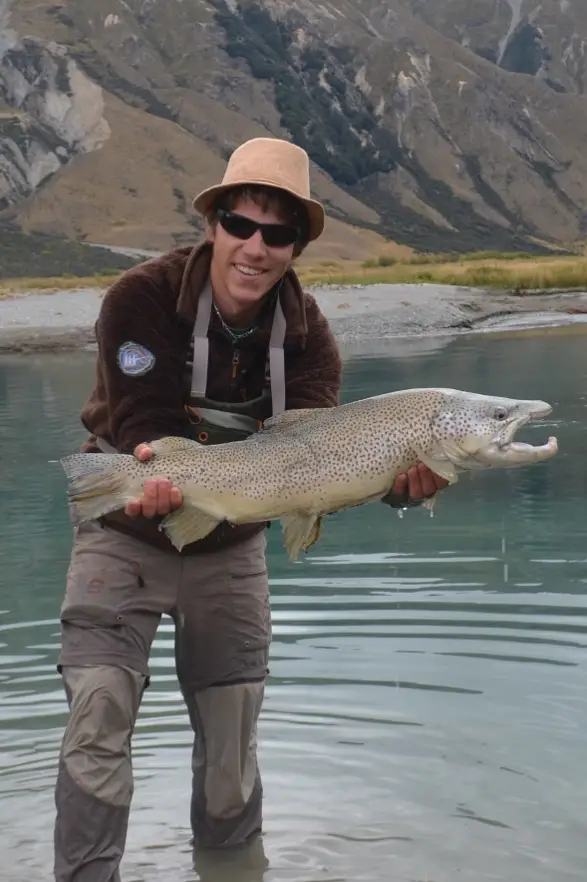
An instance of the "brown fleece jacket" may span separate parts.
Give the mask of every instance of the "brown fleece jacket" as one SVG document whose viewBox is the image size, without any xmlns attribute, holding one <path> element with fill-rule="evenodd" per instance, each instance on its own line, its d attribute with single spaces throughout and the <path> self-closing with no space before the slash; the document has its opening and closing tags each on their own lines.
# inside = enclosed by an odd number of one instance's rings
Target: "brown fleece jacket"
<svg viewBox="0 0 587 882">
<path fill-rule="evenodd" d="M 193 429 L 184 408 L 189 391 L 185 379 L 185 365 L 196 315 L 198 298 L 208 276 L 212 248 L 205 243 L 194 248 L 177 249 L 128 270 L 106 293 L 95 328 L 98 349 L 95 388 L 81 412 L 81 421 L 90 434 L 81 449 L 86 452 L 99 450 L 94 443 L 99 436 L 123 453 L 131 453 L 138 443 L 172 435 L 193 437 Z M 293 269 L 284 276 L 280 294 L 287 327 L 285 341 L 286 409 L 336 406 L 339 402 L 342 366 L 336 341 L 313 296 L 303 292 Z M 249 400 L 262 393 L 266 355 L 273 317 L 270 309 L 259 317 L 257 332 L 240 344 L 239 385 L 231 389 L 232 343 L 213 311 L 209 332 L 209 360 L 207 398 L 225 402 Z M 174 552 L 173 546 L 157 528 L 160 519 L 130 518 L 120 512 L 105 517 L 104 522 Z M 220 548 L 263 529 L 262 525 L 233 526 L 222 524 L 208 537 L 187 547 L 182 553 L 193 553 Z M 120 346 L 130 341 L 146 347 L 155 357 L 153 368 L 141 376 L 127 376 L 121 371 L 117 359 Z"/>
</svg>

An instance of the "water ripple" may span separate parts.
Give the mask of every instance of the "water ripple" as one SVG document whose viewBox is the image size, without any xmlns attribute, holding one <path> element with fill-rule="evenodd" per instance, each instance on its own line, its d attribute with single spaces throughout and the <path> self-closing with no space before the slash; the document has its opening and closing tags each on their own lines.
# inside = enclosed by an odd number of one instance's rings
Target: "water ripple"
<svg viewBox="0 0 587 882">
<path fill-rule="evenodd" d="M 133 743 L 136 788 L 123 875 L 125 882 L 203 879 L 226 882 L 387 882 L 391 865 L 394 882 L 453 882 L 458 878 L 487 882 L 580 882 L 587 859 L 587 788 L 582 775 L 586 726 L 587 562 L 584 547 L 584 388 L 587 377 L 580 339 L 570 339 L 561 364 L 551 337 L 489 342 L 480 337 L 401 362 L 377 358 L 349 362 L 346 394 L 370 394 L 390 387 L 443 384 L 458 386 L 466 375 L 471 389 L 551 399 L 561 454 L 547 466 L 464 479 L 442 496 L 433 519 L 411 510 L 403 519 L 376 505 L 327 518 L 319 544 L 294 565 L 285 560 L 278 528 L 269 531 L 273 632 L 270 673 L 258 735 L 265 790 L 265 851 L 192 868 L 189 841 L 189 792 L 192 731 L 175 675 L 173 623 L 164 616 L 152 647 L 151 684 L 143 699 Z M 5 518 L 0 538 L 0 798 L 0 842 L 9 882 L 45 877 L 52 860 L 53 786 L 67 708 L 56 666 L 59 649 L 59 612 L 71 537 L 59 469 L 47 464 L 80 443 L 78 412 L 94 370 L 90 359 L 72 357 L 4 362 L 0 368 L 0 429 L 5 477 L 0 495 Z"/>
</svg>

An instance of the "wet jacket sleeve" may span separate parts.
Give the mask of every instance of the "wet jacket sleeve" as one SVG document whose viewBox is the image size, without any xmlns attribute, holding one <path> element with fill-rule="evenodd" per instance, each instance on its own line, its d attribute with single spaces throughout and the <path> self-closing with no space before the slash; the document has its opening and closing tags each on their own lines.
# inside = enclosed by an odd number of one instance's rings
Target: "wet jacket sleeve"
<svg viewBox="0 0 587 882">
<path fill-rule="evenodd" d="M 319 309 L 314 298 L 306 294 L 305 302 L 308 333 L 304 350 L 295 357 L 295 363 L 291 371 L 291 379 L 286 379 L 286 409 L 324 407 L 332 407 L 340 404 L 340 391 L 342 379 L 342 362 L 337 343 L 326 319 Z"/>
<path fill-rule="evenodd" d="M 189 422 L 183 410 L 181 381 L 184 352 L 178 332 L 178 326 L 173 302 L 168 304 L 156 285 L 144 276 L 130 274 L 113 285 L 106 295 L 95 328 L 99 354 L 98 367 L 104 387 L 112 443 L 121 452 L 130 452 L 140 443 L 171 435 L 189 436 Z M 124 346 L 130 343 L 139 345 L 143 359 L 140 371 L 124 358 Z"/>
</svg>

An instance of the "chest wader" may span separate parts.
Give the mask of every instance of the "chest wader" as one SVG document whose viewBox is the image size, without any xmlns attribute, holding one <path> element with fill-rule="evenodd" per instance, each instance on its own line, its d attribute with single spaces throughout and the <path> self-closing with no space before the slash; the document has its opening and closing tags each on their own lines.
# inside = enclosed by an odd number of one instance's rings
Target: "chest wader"
<svg viewBox="0 0 587 882">
<path fill-rule="evenodd" d="M 213 610 L 208 624 L 214 631 L 214 647 L 207 662 L 214 674 L 208 687 L 203 689 L 188 688 L 194 669 L 190 635 L 180 632 L 177 642 L 178 671 L 184 670 L 183 689 L 194 734 L 192 794 L 190 816 L 195 852 L 199 853 L 199 846 L 240 845 L 256 836 L 262 829 L 262 786 L 255 743 L 258 719 L 263 701 L 271 634 L 267 575 L 240 577 L 237 591 L 239 604 L 222 614 Z M 242 440 L 259 430 L 264 420 L 285 410 L 285 385 L 284 344 L 286 324 L 280 301 L 277 296 L 265 367 L 264 381 L 260 396 L 246 402 L 220 402 L 206 397 L 209 360 L 208 333 L 212 310 L 212 291 L 208 281 L 200 296 L 193 332 L 193 351 L 190 379 L 189 356 L 186 361 L 185 408 L 192 426 L 193 438 L 204 445 Z M 239 340 L 233 338 L 232 383 L 237 380 Z M 227 664 L 223 660 L 227 653 L 231 659 L 229 679 L 219 678 Z M 219 537 L 237 528 L 224 522 L 217 529 Z M 257 556 L 255 568 L 263 567 Z"/>
<path fill-rule="evenodd" d="M 260 429 L 264 420 L 285 410 L 285 381 L 284 344 L 286 323 L 279 297 L 277 297 L 266 362 L 264 384 L 260 397 L 247 401 L 226 403 L 212 400 L 206 397 L 209 356 L 208 332 L 212 308 L 212 291 L 209 281 L 200 295 L 193 333 L 193 351 L 190 389 L 185 409 L 195 430 L 194 439 L 206 444 L 212 444 L 244 439 Z M 236 379 L 238 341 L 235 341 L 235 355 L 233 359 L 233 380 Z"/>
</svg>

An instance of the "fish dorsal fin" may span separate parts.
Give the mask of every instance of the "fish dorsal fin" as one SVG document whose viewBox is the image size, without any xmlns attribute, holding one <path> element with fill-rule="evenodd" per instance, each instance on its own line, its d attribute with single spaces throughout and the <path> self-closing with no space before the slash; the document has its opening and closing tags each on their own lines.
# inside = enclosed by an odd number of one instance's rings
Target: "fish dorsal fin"
<svg viewBox="0 0 587 882">
<path fill-rule="evenodd" d="M 197 448 L 199 449 L 203 446 L 198 442 L 192 439 L 178 436 L 168 436 L 148 443 L 153 451 L 155 456 L 163 456 L 173 454 L 184 451 L 187 452 L 192 452 Z"/>
<path fill-rule="evenodd" d="M 311 417 L 319 414 L 327 408 L 302 408 L 284 411 L 265 420 L 261 432 L 267 432 L 278 431 L 306 421 Z"/>
</svg>

